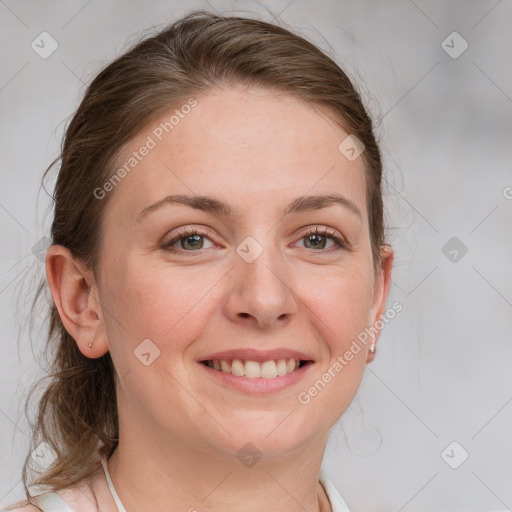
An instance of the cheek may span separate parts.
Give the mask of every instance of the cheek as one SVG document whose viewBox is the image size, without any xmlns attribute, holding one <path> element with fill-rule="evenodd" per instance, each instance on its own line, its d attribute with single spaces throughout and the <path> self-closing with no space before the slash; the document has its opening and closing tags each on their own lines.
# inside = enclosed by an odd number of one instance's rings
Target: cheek
<svg viewBox="0 0 512 512">
<path fill-rule="evenodd" d="M 346 409 L 353 399 L 361 382 L 366 364 L 366 346 L 358 338 L 368 325 L 369 312 L 373 295 L 373 281 L 364 265 L 353 265 L 336 273 L 334 278 L 329 281 L 328 292 L 322 308 L 318 308 L 316 312 L 324 322 L 317 323 L 326 343 L 320 368 L 310 388 L 306 390 L 306 399 L 314 400 L 314 408 L 326 417 L 326 422 L 330 425 L 334 423 Z"/>
<path fill-rule="evenodd" d="M 367 268 L 362 265 L 353 265 L 329 273 L 329 277 L 314 287 L 314 291 L 309 293 L 309 300 L 315 314 L 320 319 L 319 326 L 328 344 L 333 358 L 346 350 L 346 346 L 362 332 L 367 326 L 373 295 L 373 281 Z"/>
<path fill-rule="evenodd" d="M 323 417 L 323 424 L 330 428 L 350 405 L 360 385 L 366 364 L 366 347 L 358 338 L 367 326 L 369 312 L 373 295 L 373 282 L 365 265 L 338 270 L 328 281 L 323 282 L 323 286 L 316 288 L 317 292 L 311 299 L 308 305 L 313 309 L 312 320 L 325 342 L 322 352 L 321 366 L 313 378 L 307 382 L 298 398 L 299 403 L 309 411 L 309 418 Z"/>
<path fill-rule="evenodd" d="M 107 306 L 115 321 L 110 325 L 114 330 L 114 341 L 120 337 L 125 346 L 127 335 L 134 349 L 143 339 L 149 339 L 166 352 L 182 350 L 185 346 L 191 343 L 200 332 L 208 318 L 212 305 L 208 291 L 212 289 L 218 280 L 217 276 L 198 274 L 192 267 L 177 269 L 158 265 L 150 267 L 140 262 L 111 273 L 105 288 L 108 292 Z"/>
</svg>

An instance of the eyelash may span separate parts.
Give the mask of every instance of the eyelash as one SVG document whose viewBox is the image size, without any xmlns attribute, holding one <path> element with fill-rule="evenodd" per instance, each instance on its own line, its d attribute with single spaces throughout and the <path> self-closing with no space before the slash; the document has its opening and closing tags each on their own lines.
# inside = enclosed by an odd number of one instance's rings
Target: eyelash
<svg viewBox="0 0 512 512">
<path fill-rule="evenodd" d="M 332 240 L 337 245 L 331 249 L 321 250 L 317 250 L 311 249 L 312 251 L 320 253 L 331 253 L 341 249 L 349 250 L 348 246 L 342 238 L 335 235 L 335 231 L 329 232 L 328 228 L 319 228 L 317 225 L 315 228 L 310 230 L 302 235 L 301 239 L 314 235 L 319 235 Z M 197 228 L 185 228 L 178 234 L 171 239 L 165 242 L 161 247 L 163 249 L 169 252 L 176 253 L 197 253 L 201 254 L 202 249 L 195 251 L 189 251 L 181 249 L 177 250 L 172 248 L 172 246 L 181 239 L 189 236 L 198 235 L 209 239 L 208 233 L 205 232 Z"/>
</svg>

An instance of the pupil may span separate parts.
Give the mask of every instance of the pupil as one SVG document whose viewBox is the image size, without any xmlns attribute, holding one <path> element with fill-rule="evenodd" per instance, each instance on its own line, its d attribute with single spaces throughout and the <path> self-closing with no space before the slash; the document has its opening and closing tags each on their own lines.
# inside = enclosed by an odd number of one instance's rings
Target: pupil
<svg viewBox="0 0 512 512">
<path fill-rule="evenodd" d="M 200 236 L 202 235 L 190 235 L 185 238 L 185 246 L 186 244 L 190 245 L 190 248 L 202 248 L 202 243 L 199 244 L 199 246 L 194 244 L 194 242 L 200 242 L 202 237 Z M 193 242 L 191 245 L 188 241 L 193 240 Z M 187 247 L 182 247 L 185 248 Z"/>
<path fill-rule="evenodd" d="M 324 244 L 320 246 L 322 247 L 320 248 L 324 248 L 325 244 L 325 239 L 326 238 L 321 235 L 312 234 L 314 235 L 310 235 L 306 238 L 311 242 L 314 238 L 317 241 L 313 241 L 313 246 L 317 248 L 322 241 L 318 239 L 323 239 Z"/>
</svg>

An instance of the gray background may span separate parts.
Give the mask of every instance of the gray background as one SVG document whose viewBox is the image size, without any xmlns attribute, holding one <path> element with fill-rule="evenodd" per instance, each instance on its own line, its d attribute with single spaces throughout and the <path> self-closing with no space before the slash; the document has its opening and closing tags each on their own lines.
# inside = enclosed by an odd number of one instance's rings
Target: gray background
<svg viewBox="0 0 512 512">
<path fill-rule="evenodd" d="M 32 345 L 27 328 L 29 308 L 37 277 L 45 275 L 41 253 L 33 249 L 49 233 L 48 196 L 40 187 L 42 172 L 57 155 L 65 121 L 72 114 L 92 76 L 150 27 L 167 24 L 196 8 L 273 19 L 266 6 L 285 23 L 323 48 L 360 84 L 364 100 L 377 119 L 387 174 L 386 198 L 388 237 L 397 252 L 389 306 L 396 299 L 405 307 L 383 330 L 375 362 L 368 366 L 357 397 L 332 432 L 323 463 L 352 511 L 498 511 L 512 508 L 512 374 L 511 369 L 512 293 L 512 216 L 512 69 L 510 64 L 512 1 L 335 1 L 278 0 L 270 2 L 164 1 L 131 2 L 111 1 L 48 2 L 4 0 L 0 4 L 2 74 L 0 80 L 1 131 L 0 244 L 0 298 L 2 321 L 0 372 L 0 505 L 23 498 L 20 468 L 27 451 L 28 433 L 21 400 L 37 377 L 43 375 L 40 356 L 45 338 L 42 311 L 36 311 Z M 56 51 L 44 60 L 30 45 L 45 30 L 59 43 Z M 457 470 L 450 467 L 460 461 L 464 449 L 470 456 Z M 450 34 L 455 31 L 470 45 L 460 56 L 464 40 Z M 460 447 L 441 455 L 454 440 Z M 453 236 L 455 245 L 442 249 Z"/>
</svg>

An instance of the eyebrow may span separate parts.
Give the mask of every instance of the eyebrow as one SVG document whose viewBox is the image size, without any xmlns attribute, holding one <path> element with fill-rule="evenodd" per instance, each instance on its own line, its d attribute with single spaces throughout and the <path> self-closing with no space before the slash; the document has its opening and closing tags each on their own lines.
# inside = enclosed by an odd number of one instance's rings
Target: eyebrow
<svg viewBox="0 0 512 512">
<path fill-rule="evenodd" d="M 240 216 L 240 212 L 229 205 L 212 197 L 208 196 L 170 195 L 143 209 L 137 217 L 137 222 L 139 222 L 149 214 L 166 204 L 182 204 L 198 210 L 231 217 L 236 216 Z M 325 208 L 334 204 L 338 204 L 344 206 L 356 215 L 362 220 L 362 213 L 355 203 L 348 199 L 338 194 L 319 195 L 301 196 L 291 201 L 284 210 L 284 215 L 295 213 L 300 213 Z"/>
</svg>

